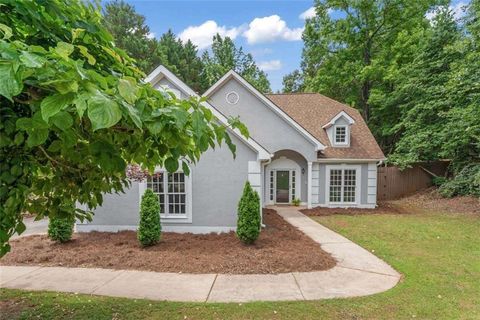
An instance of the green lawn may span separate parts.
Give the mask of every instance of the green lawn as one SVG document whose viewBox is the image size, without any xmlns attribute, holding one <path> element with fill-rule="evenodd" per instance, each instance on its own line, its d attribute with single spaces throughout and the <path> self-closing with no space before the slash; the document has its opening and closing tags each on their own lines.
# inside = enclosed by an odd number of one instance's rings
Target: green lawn
<svg viewBox="0 0 480 320">
<path fill-rule="evenodd" d="M 433 214 L 417 215 L 376 215 L 319 217 L 318 221 L 374 252 L 404 275 L 404 279 L 393 290 L 369 297 L 302 302 L 231 304 L 174 303 L 101 297 L 94 296 L 11 290 L 0 290 L 0 319 L 29 319 L 35 317 L 46 319 L 315 319 L 329 318 L 350 319 L 480 319 L 480 217 L 471 215 Z"/>
</svg>

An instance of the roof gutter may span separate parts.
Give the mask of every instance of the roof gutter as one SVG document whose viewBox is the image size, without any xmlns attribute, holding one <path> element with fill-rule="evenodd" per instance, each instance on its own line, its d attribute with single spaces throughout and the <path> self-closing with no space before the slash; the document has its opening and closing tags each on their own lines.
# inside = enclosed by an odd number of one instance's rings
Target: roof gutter
<svg viewBox="0 0 480 320">
<path fill-rule="evenodd" d="M 323 159 L 318 159 L 314 162 L 321 163 L 356 163 L 375 162 L 379 162 L 384 163 L 382 162 L 386 160 L 386 158 L 378 159 L 355 159 L 337 158 L 327 158 Z"/>
</svg>

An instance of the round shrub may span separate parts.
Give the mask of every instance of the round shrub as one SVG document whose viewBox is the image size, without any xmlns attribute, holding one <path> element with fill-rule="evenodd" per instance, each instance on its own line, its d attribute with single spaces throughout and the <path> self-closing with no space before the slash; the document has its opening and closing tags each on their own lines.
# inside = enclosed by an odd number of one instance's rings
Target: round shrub
<svg viewBox="0 0 480 320">
<path fill-rule="evenodd" d="M 142 246 L 150 246 L 156 244 L 160 239 L 161 234 L 160 211 L 160 207 L 157 195 L 155 195 L 151 189 L 147 189 L 142 197 L 141 204 L 140 217 L 140 221 L 138 230 L 137 235 L 138 239 Z"/>
<path fill-rule="evenodd" d="M 255 242 L 259 236 L 260 232 L 261 225 L 260 206 L 260 199 L 258 193 L 252 189 L 249 182 L 247 181 L 244 188 L 243 193 L 238 205 L 238 212 L 237 229 L 236 234 L 239 239 L 246 244 L 251 244 Z"/>
<path fill-rule="evenodd" d="M 72 240 L 71 239 L 73 232 L 75 220 L 72 216 L 63 217 L 53 216 L 49 218 L 48 232 L 49 239 L 62 243 Z"/>
</svg>

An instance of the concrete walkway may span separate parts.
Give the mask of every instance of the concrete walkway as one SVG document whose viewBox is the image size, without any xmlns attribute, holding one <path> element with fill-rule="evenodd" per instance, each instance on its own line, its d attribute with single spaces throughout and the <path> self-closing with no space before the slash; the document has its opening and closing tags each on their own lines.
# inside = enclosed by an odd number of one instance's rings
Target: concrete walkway
<svg viewBox="0 0 480 320">
<path fill-rule="evenodd" d="M 332 254 L 339 261 L 334 268 L 325 271 L 311 272 L 298 272 L 270 275 L 189 274 L 81 268 L 0 266 L 0 287 L 30 290 L 43 290 L 80 293 L 133 298 L 143 298 L 157 300 L 203 302 L 234 302 L 300 300 L 311 300 L 360 296 L 369 295 L 385 291 L 395 286 L 400 278 L 400 274 L 384 262 L 363 248 L 300 213 L 295 207 L 275 207 L 274 209 L 287 221 L 301 230 L 321 245 L 324 250 Z"/>
</svg>

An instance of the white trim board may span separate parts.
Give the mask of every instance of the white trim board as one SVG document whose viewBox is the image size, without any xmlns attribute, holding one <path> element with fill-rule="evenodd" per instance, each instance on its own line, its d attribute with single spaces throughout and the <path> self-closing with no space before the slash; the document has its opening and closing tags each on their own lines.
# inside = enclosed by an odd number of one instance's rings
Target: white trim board
<svg viewBox="0 0 480 320">
<path fill-rule="evenodd" d="M 330 127 L 335 124 L 335 123 L 340 117 L 344 117 L 350 125 L 354 124 L 355 123 L 354 119 L 350 116 L 345 111 L 341 111 L 326 124 L 323 127 L 321 127 L 325 129 Z"/>
<path fill-rule="evenodd" d="M 326 146 L 322 143 L 299 124 L 286 113 L 282 110 L 250 84 L 242 77 L 239 74 L 232 70 L 230 70 L 204 93 L 204 96 L 208 98 L 217 90 L 225 84 L 230 78 L 234 78 L 248 90 L 276 113 L 305 137 L 312 142 L 315 146 L 315 151 L 325 150 Z"/>
<path fill-rule="evenodd" d="M 229 127 L 227 118 L 209 103 L 207 102 L 202 102 L 202 106 L 203 105 L 212 111 L 213 115 L 223 124 L 228 128 L 229 132 L 233 133 L 235 136 L 247 144 L 251 148 L 258 153 L 258 160 L 269 160 L 273 155 L 267 150 L 251 138 L 247 138 L 242 135 L 238 129 L 233 129 Z M 164 66 L 160 65 L 152 72 L 146 77 L 144 81 L 149 83 L 153 86 L 159 81 L 163 78 L 165 78 L 170 81 L 175 85 L 188 96 L 199 98 L 200 96 L 195 92 L 187 85 Z"/>
<path fill-rule="evenodd" d="M 317 163 L 329 163 L 333 164 L 352 163 L 378 163 L 378 162 L 386 160 L 386 158 L 378 159 L 358 159 L 338 158 L 323 158 L 325 159 L 320 158 L 315 161 Z"/>
</svg>

